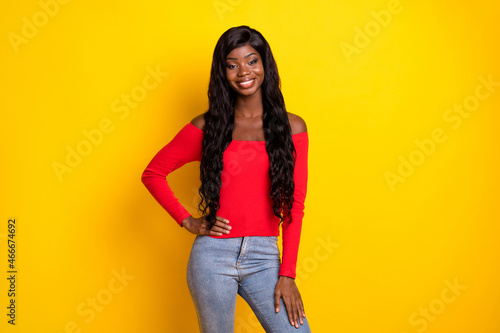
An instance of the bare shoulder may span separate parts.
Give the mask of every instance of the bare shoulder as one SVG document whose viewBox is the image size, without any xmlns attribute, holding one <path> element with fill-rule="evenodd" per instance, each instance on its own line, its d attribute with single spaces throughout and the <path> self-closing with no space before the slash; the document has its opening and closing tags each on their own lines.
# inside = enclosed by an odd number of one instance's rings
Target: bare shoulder
<svg viewBox="0 0 500 333">
<path fill-rule="evenodd" d="M 290 125 L 291 126 L 292 134 L 296 134 L 304 132 L 307 132 L 307 127 L 305 121 L 299 116 L 295 114 L 288 112 L 287 112 Z"/>
<path fill-rule="evenodd" d="M 204 119 L 204 114 L 205 113 L 201 114 L 192 119 L 191 122 L 193 125 L 202 130 L 204 129 L 205 120 Z"/>
</svg>

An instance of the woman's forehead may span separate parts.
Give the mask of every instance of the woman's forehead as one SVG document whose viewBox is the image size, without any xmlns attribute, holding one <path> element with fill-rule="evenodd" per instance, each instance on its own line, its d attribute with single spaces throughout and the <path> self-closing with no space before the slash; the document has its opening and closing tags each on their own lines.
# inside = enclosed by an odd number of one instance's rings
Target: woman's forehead
<svg viewBox="0 0 500 333">
<path fill-rule="evenodd" d="M 260 56 L 259 52 L 250 45 L 246 44 L 246 45 L 241 46 L 234 49 L 227 55 L 226 59 L 231 58 L 243 58 L 248 57 L 253 54 L 259 55 Z"/>
</svg>

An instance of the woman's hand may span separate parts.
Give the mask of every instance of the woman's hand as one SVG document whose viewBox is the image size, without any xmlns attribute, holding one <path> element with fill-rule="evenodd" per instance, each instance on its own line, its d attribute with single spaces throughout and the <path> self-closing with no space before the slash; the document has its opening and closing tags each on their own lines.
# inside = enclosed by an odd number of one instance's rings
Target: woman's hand
<svg viewBox="0 0 500 333">
<path fill-rule="evenodd" d="M 305 317 L 305 312 L 300 293 L 297 287 L 293 278 L 285 276 L 279 276 L 279 279 L 276 285 L 274 294 L 275 300 L 275 304 L 276 312 L 279 312 L 280 308 L 280 298 L 282 297 L 284 301 L 290 322 L 294 326 L 299 329 L 299 320 L 301 325 L 303 324 L 303 317 Z"/>
<path fill-rule="evenodd" d="M 208 230 L 208 223 L 204 217 L 194 218 L 190 216 L 183 220 L 181 224 L 185 229 L 194 234 L 199 235 L 209 235 L 220 236 L 224 234 L 229 234 L 231 227 L 227 224 L 230 224 L 228 220 L 218 216 L 216 216 L 216 222 L 212 228 Z"/>
</svg>

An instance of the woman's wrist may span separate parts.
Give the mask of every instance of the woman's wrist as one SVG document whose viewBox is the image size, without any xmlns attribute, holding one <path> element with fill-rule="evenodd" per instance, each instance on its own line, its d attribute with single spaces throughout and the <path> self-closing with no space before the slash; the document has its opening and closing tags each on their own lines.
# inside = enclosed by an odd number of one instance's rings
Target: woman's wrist
<svg viewBox="0 0 500 333">
<path fill-rule="evenodd" d="M 181 224 L 182 227 L 185 227 L 186 223 L 189 223 L 193 217 L 191 215 L 189 216 L 182 221 Z"/>
</svg>

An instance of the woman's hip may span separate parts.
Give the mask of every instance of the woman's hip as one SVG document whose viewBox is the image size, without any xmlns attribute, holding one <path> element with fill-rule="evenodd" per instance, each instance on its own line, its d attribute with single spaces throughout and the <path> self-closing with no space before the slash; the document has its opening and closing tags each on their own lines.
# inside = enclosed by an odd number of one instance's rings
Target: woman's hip
<svg viewBox="0 0 500 333">
<path fill-rule="evenodd" d="M 188 264 L 188 269 L 194 270 L 207 274 L 211 273 L 216 274 L 240 274 L 239 270 L 248 270 L 254 267 L 262 270 L 262 266 L 279 267 L 280 261 L 280 253 L 277 241 L 277 236 L 252 236 L 228 238 L 214 238 L 207 235 L 197 235 L 193 243 L 190 254 Z"/>
</svg>

